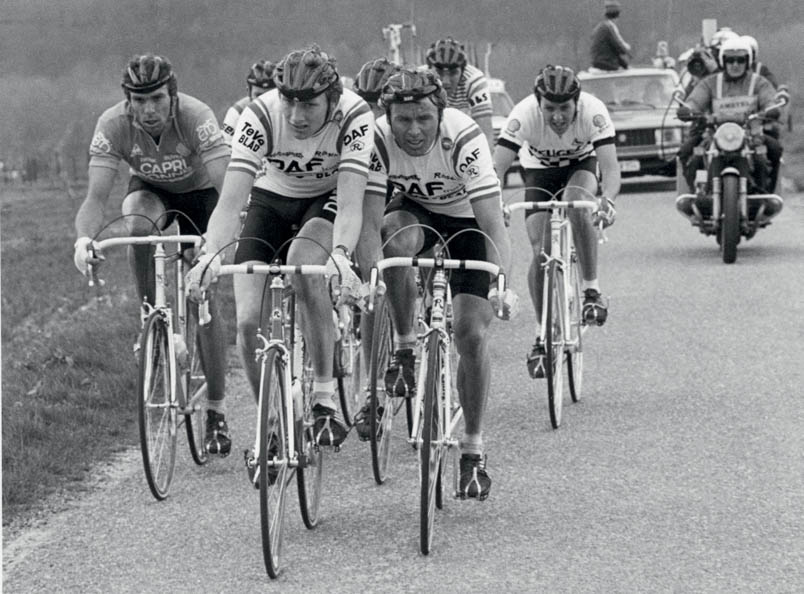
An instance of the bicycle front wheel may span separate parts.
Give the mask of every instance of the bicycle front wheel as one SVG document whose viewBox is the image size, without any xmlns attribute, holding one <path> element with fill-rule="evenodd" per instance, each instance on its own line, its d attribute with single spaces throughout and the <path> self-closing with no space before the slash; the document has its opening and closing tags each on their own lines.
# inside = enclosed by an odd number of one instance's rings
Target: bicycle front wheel
<svg viewBox="0 0 804 594">
<path fill-rule="evenodd" d="M 138 415 L 141 451 L 147 483 L 154 497 L 158 500 L 162 500 L 167 496 L 174 473 L 177 438 L 177 406 L 170 364 L 169 340 L 173 340 L 163 313 L 157 310 L 152 312 L 146 322 L 141 336 L 138 387 Z"/>
<path fill-rule="evenodd" d="M 421 443 L 419 459 L 420 473 L 420 548 L 423 555 L 429 554 L 432 542 L 434 517 L 437 499 L 441 498 L 437 491 L 444 486 L 441 479 L 443 442 L 443 434 L 441 429 L 440 414 L 442 379 L 442 358 L 438 332 L 431 332 L 427 342 L 427 364 L 423 403 L 424 412 L 421 433 Z"/>
<path fill-rule="evenodd" d="M 318 522 L 320 503 L 321 498 L 324 460 L 324 451 L 315 443 L 314 428 L 314 421 L 312 413 L 312 398 L 313 370 L 308 351 L 302 343 L 302 376 L 294 379 L 293 387 L 295 405 L 300 406 L 301 410 L 295 412 L 299 416 L 296 421 L 296 436 L 298 459 L 297 482 L 301 515 L 305 526 L 309 529 L 315 528 Z M 298 398 L 297 390 L 302 394 Z"/>
<path fill-rule="evenodd" d="M 259 484 L 261 531 L 264 561 L 267 572 L 271 578 L 276 578 L 280 571 L 282 541 L 284 522 L 284 513 L 287 497 L 287 488 L 293 474 L 289 458 L 287 423 L 288 421 L 285 406 L 285 364 L 278 349 L 272 348 L 267 352 L 263 361 L 260 394 L 260 421 Z"/>
<path fill-rule="evenodd" d="M 206 396 L 207 385 L 202 363 L 201 351 L 198 334 L 199 329 L 197 317 L 190 309 L 197 306 L 187 298 L 186 303 L 186 322 L 185 341 L 187 349 L 187 367 L 182 380 L 185 386 L 186 404 L 184 420 L 190 452 L 195 463 L 203 466 L 208 460 L 208 456 L 205 446 L 205 437 L 206 429 L 203 416 L 204 412 L 201 404 Z"/>
<path fill-rule="evenodd" d="M 548 274 L 548 287 L 545 335 L 546 359 L 545 369 L 548 391 L 548 405 L 551 424 L 555 430 L 559 427 L 562 419 L 563 397 L 563 378 L 564 348 L 565 344 L 562 321 L 564 297 L 564 282 L 563 271 L 555 260 L 549 263 Z"/>
<path fill-rule="evenodd" d="M 570 271 L 569 275 L 570 289 L 568 297 L 569 303 L 569 337 L 566 355 L 568 383 L 570 394 L 573 402 L 578 402 L 581 397 L 583 377 L 583 350 L 582 337 L 584 325 L 583 314 L 583 305 L 581 288 L 582 284 L 577 252 L 572 250 L 570 261 Z"/>
<path fill-rule="evenodd" d="M 388 303 L 384 296 L 378 296 L 375 302 L 373 334 L 371 349 L 369 375 L 368 374 L 369 388 L 370 442 L 373 474 L 377 484 L 383 484 L 387 478 L 391 452 L 391 440 L 394 418 L 397 408 L 394 399 L 386 392 L 384 376 L 390 360 L 392 349 L 392 325 Z"/>
</svg>

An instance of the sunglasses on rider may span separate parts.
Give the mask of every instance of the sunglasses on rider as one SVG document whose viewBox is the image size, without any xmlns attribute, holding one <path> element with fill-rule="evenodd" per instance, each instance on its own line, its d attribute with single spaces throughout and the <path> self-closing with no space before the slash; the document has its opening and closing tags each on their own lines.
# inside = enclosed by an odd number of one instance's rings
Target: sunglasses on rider
<svg viewBox="0 0 804 594">
<path fill-rule="evenodd" d="M 724 58 L 724 64 L 746 64 L 748 59 L 744 56 L 732 56 L 730 57 L 728 56 Z"/>
</svg>

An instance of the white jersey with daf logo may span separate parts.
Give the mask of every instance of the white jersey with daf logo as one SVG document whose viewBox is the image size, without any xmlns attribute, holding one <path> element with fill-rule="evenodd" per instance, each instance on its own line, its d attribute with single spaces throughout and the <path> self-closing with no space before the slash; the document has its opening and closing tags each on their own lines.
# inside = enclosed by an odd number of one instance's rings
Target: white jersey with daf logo
<svg viewBox="0 0 804 594">
<path fill-rule="evenodd" d="M 373 146 L 373 116 L 367 104 L 353 91 L 345 89 L 329 121 L 312 138 L 296 139 L 282 114 L 281 101 L 278 90 L 272 89 L 259 96 L 242 111 L 232 138 L 232 157 L 228 167 L 232 170 L 245 172 L 257 178 L 253 186 L 291 198 L 308 198 L 321 195 L 336 188 L 338 172 L 347 170 L 367 177 L 369 160 Z"/>
<path fill-rule="evenodd" d="M 532 94 L 518 103 L 510 113 L 498 139 L 498 144 L 519 153 L 520 163 L 524 168 L 541 169 L 568 166 L 594 154 L 594 148 L 603 144 L 614 143 L 615 130 L 607 109 L 601 100 L 585 92 L 581 92 L 578 100 L 576 117 L 563 136 L 558 136 L 550 127 L 544 117 L 536 96 Z"/>
<path fill-rule="evenodd" d="M 460 218 L 474 218 L 472 203 L 479 200 L 490 199 L 500 200 L 500 188 L 499 181 L 494 171 L 492 159 L 487 140 L 473 119 L 454 108 L 446 108 L 443 112 L 439 133 L 432 148 L 422 156 L 410 156 L 395 142 L 386 115 L 376 121 L 374 149 L 371 159 L 367 192 L 385 197 L 387 182 L 411 199 L 433 213 Z"/>
</svg>

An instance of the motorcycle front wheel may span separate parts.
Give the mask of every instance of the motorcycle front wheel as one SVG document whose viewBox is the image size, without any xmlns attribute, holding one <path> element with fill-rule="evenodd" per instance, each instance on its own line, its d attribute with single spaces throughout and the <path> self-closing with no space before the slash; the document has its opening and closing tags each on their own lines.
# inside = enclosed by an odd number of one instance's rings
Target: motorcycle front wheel
<svg viewBox="0 0 804 594">
<path fill-rule="evenodd" d="M 739 177 L 735 175 L 727 175 L 722 177 L 722 200 L 721 243 L 723 262 L 729 264 L 735 262 L 737 257 L 737 245 L 740 239 Z"/>
</svg>

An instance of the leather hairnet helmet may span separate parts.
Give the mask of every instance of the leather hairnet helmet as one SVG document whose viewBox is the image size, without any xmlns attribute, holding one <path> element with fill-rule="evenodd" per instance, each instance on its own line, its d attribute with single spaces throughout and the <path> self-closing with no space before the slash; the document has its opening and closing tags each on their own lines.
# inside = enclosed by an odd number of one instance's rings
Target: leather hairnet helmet
<svg viewBox="0 0 804 594">
<path fill-rule="evenodd" d="M 353 90 L 366 101 L 370 103 L 377 103 L 384 87 L 388 80 L 392 75 L 400 70 L 399 66 L 391 62 L 385 58 L 378 58 L 366 62 L 361 68 L 354 82 Z"/>
<path fill-rule="evenodd" d="M 327 99 L 332 107 L 339 99 L 343 89 L 335 65 L 335 60 L 317 46 L 313 45 L 307 49 L 291 51 L 274 69 L 274 81 L 279 92 L 286 97 L 302 101 L 308 101 L 323 93 L 327 93 Z"/>
<path fill-rule="evenodd" d="M 246 79 L 248 85 L 257 87 L 261 89 L 268 90 L 275 88 L 275 84 L 273 78 L 275 68 L 275 64 L 268 60 L 261 60 L 254 63 L 250 68 Z"/>
<path fill-rule="evenodd" d="M 467 57 L 464 45 L 450 37 L 435 41 L 427 51 L 426 58 L 427 65 L 433 68 L 439 68 L 443 69 L 454 68 L 464 68 L 467 63 Z"/>
<path fill-rule="evenodd" d="M 540 102 L 544 98 L 557 103 L 562 103 L 571 100 L 577 100 L 581 90 L 580 82 L 572 69 L 568 67 L 548 65 L 540 72 L 535 81 L 534 91 Z"/>
<path fill-rule="evenodd" d="M 172 97 L 177 91 L 177 85 L 175 75 L 170 61 L 161 56 L 150 54 L 144 54 L 133 57 L 123 72 L 122 85 L 127 97 L 133 92 L 138 93 L 149 93 L 167 84 L 169 93 Z"/>
</svg>

